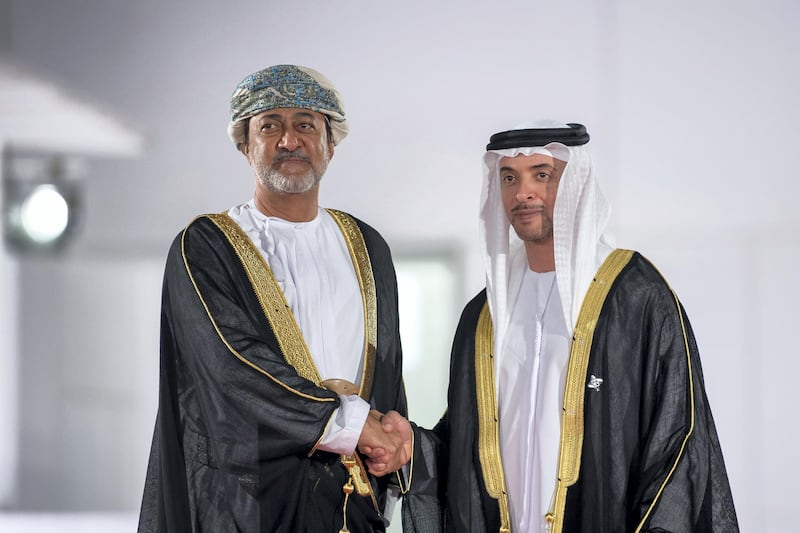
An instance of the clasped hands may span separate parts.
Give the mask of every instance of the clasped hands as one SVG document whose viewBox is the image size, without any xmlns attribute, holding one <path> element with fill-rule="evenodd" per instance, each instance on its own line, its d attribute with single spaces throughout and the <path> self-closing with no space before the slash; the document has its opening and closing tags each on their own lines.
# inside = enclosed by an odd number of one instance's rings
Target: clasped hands
<svg viewBox="0 0 800 533">
<path fill-rule="evenodd" d="M 412 429 L 408 420 L 395 411 L 390 411 L 384 415 L 380 411 L 371 410 L 362 430 L 357 447 L 359 452 L 365 456 L 365 463 L 370 473 L 377 476 L 382 476 L 397 470 L 410 461 L 412 453 Z"/>
</svg>

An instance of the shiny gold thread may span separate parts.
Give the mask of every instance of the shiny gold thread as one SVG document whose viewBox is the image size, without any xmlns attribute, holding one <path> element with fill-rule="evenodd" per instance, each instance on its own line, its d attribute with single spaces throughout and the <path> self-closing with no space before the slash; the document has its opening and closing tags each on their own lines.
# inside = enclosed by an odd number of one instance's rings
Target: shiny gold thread
<svg viewBox="0 0 800 533">
<path fill-rule="evenodd" d="M 579 475 L 584 432 L 584 399 L 586 378 L 594 331 L 604 302 L 615 279 L 633 256 L 633 250 L 615 249 L 604 261 L 593 280 L 582 303 L 576 326 L 573 334 L 567 371 L 562 412 L 561 433 L 558 466 L 558 478 L 552 505 L 547 514 L 548 526 L 553 533 L 562 532 L 567 489 L 577 481 Z"/>
<path fill-rule="evenodd" d="M 475 337 L 475 365 L 479 439 L 479 458 L 487 493 L 498 502 L 500 513 L 500 533 L 510 532 L 510 514 L 499 441 L 499 418 L 496 397 L 492 351 L 493 339 L 493 326 L 488 304 L 485 303 L 479 317 Z"/>
</svg>

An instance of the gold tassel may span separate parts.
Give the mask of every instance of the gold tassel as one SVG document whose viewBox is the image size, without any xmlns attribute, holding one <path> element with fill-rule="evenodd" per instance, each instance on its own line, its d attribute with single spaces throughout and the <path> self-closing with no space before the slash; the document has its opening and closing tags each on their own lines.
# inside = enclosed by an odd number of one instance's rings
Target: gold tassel
<svg viewBox="0 0 800 533">
<path fill-rule="evenodd" d="M 349 533 L 349 530 L 347 526 L 347 518 L 346 514 L 347 510 L 347 505 L 350 494 L 352 494 L 354 490 L 354 487 L 349 477 L 347 481 L 343 487 L 343 491 L 345 495 L 343 507 L 343 527 L 339 531 L 339 533 Z"/>
</svg>

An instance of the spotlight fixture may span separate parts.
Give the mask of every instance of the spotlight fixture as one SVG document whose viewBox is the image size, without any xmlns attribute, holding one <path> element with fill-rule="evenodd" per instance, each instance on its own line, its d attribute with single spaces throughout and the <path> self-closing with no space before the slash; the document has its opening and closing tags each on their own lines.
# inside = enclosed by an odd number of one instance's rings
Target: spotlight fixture
<svg viewBox="0 0 800 533">
<path fill-rule="evenodd" d="M 78 160 L 57 154 L 19 154 L 6 150 L 3 154 L 3 209 L 5 242 L 9 249 L 18 252 L 53 252 L 63 250 L 65 245 L 74 234 L 79 219 L 81 191 L 80 174 L 82 174 Z"/>
</svg>

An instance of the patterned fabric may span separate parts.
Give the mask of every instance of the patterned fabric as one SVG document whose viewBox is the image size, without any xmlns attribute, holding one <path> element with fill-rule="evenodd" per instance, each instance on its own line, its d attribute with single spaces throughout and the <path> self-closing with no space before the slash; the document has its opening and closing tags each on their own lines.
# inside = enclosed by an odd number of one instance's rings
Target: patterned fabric
<svg viewBox="0 0 800 533">
<path fill-rule="evenodd" d="M 228 134 L 237 147 L 244 141 L 244 128 L 247 118 L 271 109 L 280 108 L 300 108 L 312 110 L 324 114 L 330 123 L 333 141 L 336 146 L 347 134 L 348 128 L 341 96 L 332 83 L 320 73 L 310 68 L 292 65 L 274 65 L 249 75 L 238 84 L 231 98 L 231 120 L 228 126 Z"/>
</svg>

